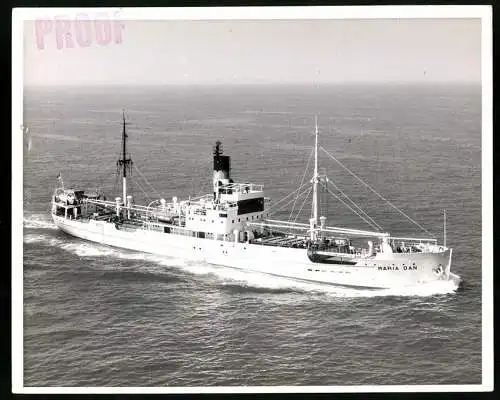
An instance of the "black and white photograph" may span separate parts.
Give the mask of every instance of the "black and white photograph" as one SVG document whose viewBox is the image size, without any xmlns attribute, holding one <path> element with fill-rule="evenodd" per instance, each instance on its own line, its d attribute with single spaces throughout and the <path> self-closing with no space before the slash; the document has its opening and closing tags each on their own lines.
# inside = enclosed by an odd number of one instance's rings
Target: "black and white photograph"
<svg viewBox="0 0 500 400">
<path fill-rule="evenodd" d="M 492 101 L 491 7 L 485 6 L 317 7 L 15 9 L 13 15 L 13 151 L 12 233 L 13 391 L 19 393 L 196 393 L 447 391 L 489 391 L 493 390 Z"/>
</svg>

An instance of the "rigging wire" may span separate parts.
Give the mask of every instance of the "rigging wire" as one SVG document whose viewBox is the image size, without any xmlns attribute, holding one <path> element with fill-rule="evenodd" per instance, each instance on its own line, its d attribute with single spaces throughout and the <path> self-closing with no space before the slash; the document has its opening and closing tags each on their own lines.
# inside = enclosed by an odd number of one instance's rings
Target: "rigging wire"
<svg viewBox="0 0 500 400">
<path fill-rule="evenodd" d="M 329 206 L 329 201 L 327 190 L 328 179 L 326 175 L 326 172 L 323 172 L 324 179 L 320 181 L 320 195 L 321 193 L 320 202 L 320 206 L 321 214 L 325 216 L 329 216 L 328 204 Z"/>
<path fill-rule="evenodd" d="M 289 199 L 285 204 L 281 204 L 280 206 L 276 208 L 271 211 L 271 207 L 267 210 L 270 211 L 271 216 L 272 215 L 277 212 L 280 211 L 289 206 L 294 199 L 292 198 L 293 199 Z M 307 187 L 299 194 L 299 198 L 301 196 L 309 190 L 309 187 Z"/>
<path fill-rule="evenodd" d="M 209 185 L 209 181 L 207 179 L 203 184 L 195 197 L 203 197 L 210 193 L 206 193 L 204 192 L 208 189 L 207 186 Z"/>
<path fill-rule="evenodd" d="M 311 149 L 311 152 L 303 175 L 299 187 L 303 185 L 305 177 L 309 167 L 310 161 L 311 161 L 314 150 L 314 149 L 315 148 Z M 289 216 L 288 221 L 290 221 L 292 217 L 295 206 L 299 196 L 297 196 L 293 204 L 292 209 Z"/>
<path fill-rule="evenodd" d="M 116 194 L 118 189 L 120 173 L 119 175 L 119 168 L 117 164 L 116 168 L 115 181 L 113 188 L 113 193 L 115 193 Z"/>
<path fill-rule="evenodd" d="M 150 201 L 152 200 L 150 196 L 146 193 L 142 186 L 141 186 L 137 180 L 136 179 L 135 183 L 142 192 L 147 200 Z"/>
<path fill-rule="evenodd" d="M 200 176 L 202 171 L 202 167 L 200 165 L 196 171 L 196 173 L 191 180 L 191 191 L 190 193 L 194 195 L 196 190 L 196 178 Z M 204 182 L 206 184 L 208 180 L 209 179 L 205 179 Z M 202 189 L 204 189 L 204 186 L 206 185 L 203 185 Z M 203 168 L 203 170 L 205 169 L 207 168 Z"/>
<path fill-rule="evenodd" d="M 136 165 L 137 164 L 133 164 L 133 165 L 135 169 L 144 180 L 145 182 L 159 198 L 161 198 L 163 197 L 153 186 L 142 173 Z"/>
<path fill-rule="evenodd" d="M 383 230 L 383 227 L 379 224 L 372 218 L 362 209 L 339 188 L 334 182 L 330 180 L 329 182 L 333 185 L 333 187 L 337 190 L 346 198 L 350 201 L 353 206 L 367 218 L 376 226 L 378 230 Z"/>
<path fill-rule="evenodd" d="M 210 183 L 210 179 L 206 178 L 208 179 L 204 179 L 199 191 L 198 192 L 195 197 L 202 197 L 206 195 L 205 190 L 208 190 L 208 186 Z M 201 175 L 201 172 L 205 171 L 208 168 L 204 166 L 200 166 L 199 171 L 199 175 Z M 195 185 L 194 182 L 195 182 L 195 178 L 193 176 L 192 184 L 193 188 L 193 193 Z"/>
<path fill-rule="evenodd" d="M 304 200 L 298 213 L 294 220 L 294 224 L 296 222 L 301 213 L 304 206 L 306 202 L 306 201 L 311 193 L 312 189 L 313 188 L 310 188 L 304 199 Z"/>
<path fill-rule="evenodd" d="M 282 205 L 268 214 L 272 215 L 286 207 L 295 199 L 291 198 L 286 204 Z M 306 188 L 303 192 L 301 192 L 299 196 L 303 195 L 305 193 L 309 190 L 311 190 L 310 188 Z"/>
<path fill-rule="evenodd" d="M 320 146 L 321 150 L 341 166 L 342 168 L 348 172 L 360 182 L 388 204 L 411 222 L 430 235 L 435 236 L 421 225 L 415 221 L 401 210 L 380 194 L 374 189 L 360 178 L 353 172 L 351 171 L 338 160 L 331 154 L 327 150 Z"/>
<path fill-rule="evenodd" d="M 337 195 L 329 189 L 327 187 L 328 192 L 330 193 L 346 206 L 348 208 L 365 222 L 371 226 L 371 227 L 376 229 L 378 231 L 379 229 L 375 226 L 368 220 L 361 215 L 348 204 Z"/>
<path fill-rule="evenodd" d="M 135 181 L 135 179 L 130 179 L 129 181 L 130 183 L 127 188 L 127 194 L 129 194 L 133 196 L 134 199 L 135 197 L 134 187 L 138 184 Z"/>
<path fill-rule="evenodd" d="M 305 183 L 290 193 L 289 194 L 278 201 L 270 206 L 268 210 L 270 210 L 269 211 L 288 198 L 294 194 L 302 189 L 304 189 L 302 188 L 308 184 L 306 183 Z M 287 203 L 288 206 L 293 199 Z M 281 207 L 280 208 L 281 210 Z"/>
</svg>

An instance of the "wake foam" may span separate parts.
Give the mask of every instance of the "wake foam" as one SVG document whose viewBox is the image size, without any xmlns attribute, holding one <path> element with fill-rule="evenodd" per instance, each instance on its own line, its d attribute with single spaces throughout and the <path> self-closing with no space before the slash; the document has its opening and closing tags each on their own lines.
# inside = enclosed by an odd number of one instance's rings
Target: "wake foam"
<svg viewBox="0 0 500 400">
<path fill-rule="evenodd" d="M 25 233 L 23 237 L 23 242 L 27 244 L 29 244 L 38 243 L 50 246 L 62 247 L 63 246 L 65 242 L 57 238 L 53 237 L 52 237 L 46 234 L 27 234 Z"/>
<path fill-rule="evenodd" d="M 45 235 L 41 235 L 29 234 L 30 235 L 25 234 L 23 238 L 23 242 L 26 243 L 30 244 L 35 243 L 46 242 L 46 240 Z"/>
<path fill-rule="evenodd" d="M 392 289 L 371 290 L 363 289 L 348 288 L 325 284 L 310 282 L 298 281 L 291 278 L 279 277 L 257 272 L 239 270 L 228 267 L 207 265 L 200 265 L 184 268 L 189 272 L 197 274 L 211 274 L 215 275 L 222 280 L 221 284 L 230 286 L 236 283 L 247 288 L 266 289 L 273 291 L 292 291 L 321 294 L 333 297 L 366 297 L 389 296 L 419 296 L 423 297 L 444 294 L 450 294 L 455 292 L 459 286 L 459 282 L 451 280 L 447 281 L 436 281 L 431 283 Z"/>
<path fill-rule="evenodd" d="M 92 244 L 86 243 L 67 243 L 59 246 L 63 249 L 73 253 L 80 257 L 97 257 L 116 256 L 116 252 L 112 249 L 104 246 L 96 246 Z"/>
<path fill-rule="evenodd" d="M 25 228 L 38 229 L 44 229 L 57 230 L 57 228 L 51 219 L 48 215 L 40 214 L 34 214 L 23 218 L 23 225 Z"/>
<path fill-rule="evenodd" d="M 401 296 L 408 297 L 419 296 L 424 297 L 443 294 L 450 294 L 455 292 L 459 286 L 456 282 L 451 281 L 437 281 L 431 283 L 392 289 L 369 290 L 365 289 L 347 288 L 326 284 L 298 281 L 288 278 L 275 277 L 260 273 L 231 273 L 220 274 L 224 278 L 234 279 L 242 283 L 246 286 L 260 288 L 266 288 L 272 290 L 289 290 L 319 294 L 325 295 L 331 297 L 343 297 L 347 298 L 358 297 Z"/>
<path fill-rule="evenodd" d="M 334 290 L 327 293 L 327 295 L 338 297 L 373 297 L 386 296 L 409 297 L 425 297 L 437 295 L 451 294 L 456 292 L 459 286 L 458 282 L 451 280 L 446 281 L 441 280 L 428 283 L 389 289 L 373 290 L 361 290 L 342 288 L 334 288 Z"/>
<path fill-rule="evenodd" d="M 124 250 L 90 242 L 78 243 L 63 243 L 59 245 L 60 248 L 73 253 L 82 258 L 87 257 L 97 258 L 98 257 L 106 257 L 125 260 L 148 262 L 163 266 L 183 266 L 184 264 L 183 260 L 169 257 L 161 257 L 144 253 L 137 252 L 130 250 Z"/>
</svg>

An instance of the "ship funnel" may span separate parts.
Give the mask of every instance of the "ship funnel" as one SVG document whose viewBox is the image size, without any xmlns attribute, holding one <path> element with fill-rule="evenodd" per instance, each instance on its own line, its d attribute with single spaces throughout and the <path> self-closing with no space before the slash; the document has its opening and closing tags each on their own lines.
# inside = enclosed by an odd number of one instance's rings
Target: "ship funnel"
<svg viewBox="0 0 500 400">
<path fill-rule="evenodd" d="M 230 183 L 230 157 L 222 155 L 223 153 L 222 145 L 220 141 L 217 141 L 213 149 L 213 190 L 216 197 L 218 197 L 219 189 L 219 185 Z"/>
</svg>

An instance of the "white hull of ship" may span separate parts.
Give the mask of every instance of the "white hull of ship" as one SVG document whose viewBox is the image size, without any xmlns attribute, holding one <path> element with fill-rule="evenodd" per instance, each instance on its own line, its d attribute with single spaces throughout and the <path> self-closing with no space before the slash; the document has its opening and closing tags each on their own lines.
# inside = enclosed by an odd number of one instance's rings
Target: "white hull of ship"
<svg viewBox="0 0 500 400">
<path fill-rule="evenodd" d="M 73 236 L 105 245 L 163 256 L 174 257 L 283 277 L 303 281 L 366 289 L 381 289 L 408 286 L 446 279 L 454 279 L 459 277 L 450 273 L 446 274 L 451 262 L 451 251 L 447 250 L 439 253 L 404 253 L 382 254 L 370 258 L 358 259 L 357 265 L 342 265 L 314 263 L 309 260 L 306 249 L 269 246 L 257 244 L 230 242 L 192 237 L 142 229 L 131 230 L 117 229 L 113 223 L 95 220 L 72 220 L 53 215 L 54 223 L 63 231 Z M 434 270 L 441 264 L 443 272 L 438 275 Z"/>
</svg>

